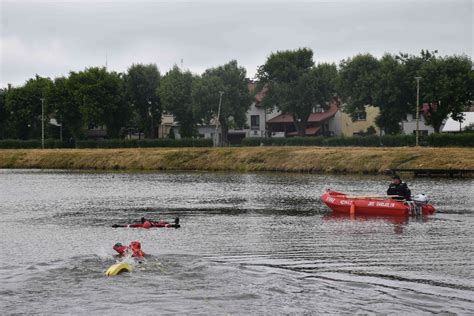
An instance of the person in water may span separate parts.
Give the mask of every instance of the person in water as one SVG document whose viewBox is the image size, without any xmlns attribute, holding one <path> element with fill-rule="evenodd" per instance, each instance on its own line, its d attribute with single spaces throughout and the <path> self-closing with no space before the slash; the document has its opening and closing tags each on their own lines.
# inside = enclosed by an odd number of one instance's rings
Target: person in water
<svg viewBox="0 0 474 316">
<path fill-rule="evenodd" d="M 132 241 L 129 246 L 125 246 L 120 243 L 116 243 L 113 247 L 114 250 L 121 256 L 126 256 L 130 254 L 131 254 L 132 257 L 141 258 L 145 256 L 145 254 L 141 249 L 141 245 L 139 241 Z"/>
<path fill-rule="evenodd" d="M 387 191 L 387 195 L 392 195 L 397 196 L 399 197 L 395 197 L 395 199 L 400 200 L 405 200 L 410 201 L 411 199 L 411 192 L 406 183 L 402 182 L 400 176 L 396 175 L 392 176 L 392 182 L 389 187 Z"/>
<path fill-rule="evenodd" d="M 167 222 L 161 220 L 159 221 L 154 221 L 147 219 L 144 217 L 141 218 L 141 223 L 142 223 L 144 228 L 149 228 L 153 226 L 161 227 L 162 226 L 166 226 Z M 174 219 L 174 224 L 179 227 L 179 219 L 178 217 Z"/>
</svg>

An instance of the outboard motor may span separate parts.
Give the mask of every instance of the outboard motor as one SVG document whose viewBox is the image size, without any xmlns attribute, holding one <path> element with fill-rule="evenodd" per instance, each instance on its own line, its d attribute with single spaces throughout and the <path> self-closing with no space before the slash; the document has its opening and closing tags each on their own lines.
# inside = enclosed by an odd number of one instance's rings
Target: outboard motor
<svg viewBox="0 0 474 316">
<path fill-rule="evenodd" d="M 423 206 L 428 204 L 429 202 L 427 195 L 423 194 L 418 194 L 413 197 L 413 201 L 415 205 L 414 210 L 415 215 L 418 215 L 422 214 L 422 208 Z"/>
<path fill-rule="evenodd" d="M 421 205 L 419 206 L 425 205 L 429 203 L 429 199 L 428 199 L 427 195 L 423 194 L 418 194 L 413 197 L 413 201 L 414 201 L 416 205 Z"/>
</svg>

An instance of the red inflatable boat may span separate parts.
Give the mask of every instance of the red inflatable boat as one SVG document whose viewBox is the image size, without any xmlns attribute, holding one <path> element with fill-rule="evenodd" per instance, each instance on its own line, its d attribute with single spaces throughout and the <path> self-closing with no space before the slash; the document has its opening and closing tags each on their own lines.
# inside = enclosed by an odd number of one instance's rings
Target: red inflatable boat
<svg viewBox="0 0 474 316">
<path fill-rule="evenodd" d="M 323 202 L 336 213 L 355 215 L 395 216 L 406 216 L 412 214 L 420 214 L 427 215 L 432 214 L 436 211 L 432 205 L 427 203 L 427 198 L 423 195 L 421 196 L 426 198 L 417 200 L 416 197 L 411 202 L 395 200 L 388 197 L 366 196 L 352 196 L 339 192 L 328 190 L 322 197 Z"/>
</svg>

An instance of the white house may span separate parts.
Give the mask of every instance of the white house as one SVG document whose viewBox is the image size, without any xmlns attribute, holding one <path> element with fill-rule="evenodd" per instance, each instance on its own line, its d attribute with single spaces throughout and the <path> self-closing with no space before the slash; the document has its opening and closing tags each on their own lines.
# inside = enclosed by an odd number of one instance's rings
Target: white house
<svg viewBox="0 0 474 316">
<path fill-rule="evenodd" d="M 401 121 L 401 129 L 403 134 L 407 134 L 407 135 L 416 133 L 416 115 L 412 114 L 406 114 L 405 119 Z M 428 135 L 434 133 L 435 131 L 433 127 L 425 123 L 425 118 L 421 111 L 420 110 L 419 119 L 419 135 Z"/>
<path fill-rule="evenodd" d="M 436 111 L 437 105 L 436 103 L 428 104 L 430 103 L 424 103 L 419 110 L 419 129 L 420 135 L 429 135 L 435 133 L 434 128 L 426 123 L 426 117 L 429 117 L 431 111 Z M 412 134 L 416 133 L 416 113 L 410 113 L 405 115 L 405 119 L 400 122 L 402 133 L 407 134 Z M 442 127 L 444 125 L 443 121 Z"/>
<path fill-rule="evenodd" d="M 264 108 L 262 104 L 263 99 L 267 90 L 264 88 L 256 94 L 254 99 L 246 115 L 246 126 L 241 129 L 233 129 L 229 130 L 228 136 L 230 143 L 240 143 L 243 138 L 248 137 L 266 137 L 269 135 L 266 135 L 267 129 L 266 130 L 267 121 L 281 114 L 281 112 L 274 109 L 269 110 Z M 248 88 L 251 93 L 255 91 L 257 85 L 255 82 L 251 82 L 248 84 Z"/>
<path fill-rule="evenodd" d="M 474 112 L 462 112 L 463 116 L 463 121 L 461 122 L 455 120 L 450 117 L 448 118 L 441 131 L 441 132 L 446 133 L 451 132 L 449 133 L 453 133 L 465 131 L 469 129 L 474 129 Z"/>
<path fill-rule="evenodd" d="M 208 124 L 200 124 L 196 126 L 197 133 L 199 136 L 199 138 L 210 139 L 214 139 L 216 133 L 216 127 L 215 120 L 210 120 L 212 121 Z M 180 130 L 179 132 L 180 126 L 179 122 L 174 121 L 170 129 L 171 130 L 173 134 L 175 139 L 181 139 Z M 219 134 L 220 136 L 221 132 L 220 125 L 217 129 L 218 136 Z M 168 136 L 163 136 L 166 137 Z"/>
</svg>

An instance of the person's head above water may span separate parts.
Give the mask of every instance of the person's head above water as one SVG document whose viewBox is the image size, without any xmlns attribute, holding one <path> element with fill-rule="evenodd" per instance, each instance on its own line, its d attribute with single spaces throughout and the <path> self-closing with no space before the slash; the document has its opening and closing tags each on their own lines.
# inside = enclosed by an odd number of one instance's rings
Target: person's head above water
<svg viewBox="0 0 474 316">
<path fill-rule="evenodd" d="M 135 251 L 135 250 L 139 250 L 141 249 L 141 245 L 139 241 L 132 241 L 130 244 L 130 248 Z"/>
<path fill-rule="evenodd" d="M 130 249 L 131 249 L 133 253 L 132 256 L 135 257 L 142 257 L 146 254 L 141 250 L 141 245 L 139 241 L 132 241 L 130 244 Z"/>
</svg>

